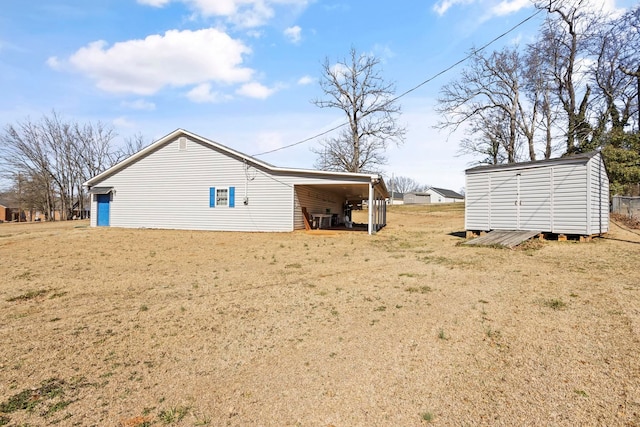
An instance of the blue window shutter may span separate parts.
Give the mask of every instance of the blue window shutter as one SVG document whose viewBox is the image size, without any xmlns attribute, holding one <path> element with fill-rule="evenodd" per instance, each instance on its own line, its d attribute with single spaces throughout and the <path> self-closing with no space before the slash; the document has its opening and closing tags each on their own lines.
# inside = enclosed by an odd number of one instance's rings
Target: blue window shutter
<svg viewBox="0 0 640 427">
<path fill-rule="evenodd" d="M 215 202 L 216 194 L 215 187 L 210 187 L 210 197 L 209 206 L 210 208 L 214 208 L 215 206 Z"/>
<path fill-rule="evenodd" d="M 228 193 L 229 199 L 229 207 L 231 208 L 235 207 L 235 187 L 229 187 L 229 195 Z"/>
</svg>

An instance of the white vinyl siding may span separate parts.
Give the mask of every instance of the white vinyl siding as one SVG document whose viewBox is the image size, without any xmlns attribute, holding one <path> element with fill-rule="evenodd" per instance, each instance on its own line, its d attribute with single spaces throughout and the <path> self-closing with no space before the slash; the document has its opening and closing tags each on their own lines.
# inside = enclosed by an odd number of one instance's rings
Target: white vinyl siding
<svg viewBox="0 0 640 427">
<path fill-rule="evenodd" d="M 433 202 L 433 196 L 429 194 L 425 193 L 417 193 L 412 192 L 404 194 L 403 200 L 404 204 L 429 204 Z"/>
<path fill-rule="evenodd" d="M 466 198 L 460 198 L 448 197 L 444 194 L 442 194 L 432 188 L 428 188 L 425 192 L 429 197 L 425 203 L 430 203 L 434 204 L 439 203 L 449 203 L 464 202 Z"/>
<path fill-rule="evenodd" d="M 487 231 L 496 229 L 517 230 L 527 230 L 565 234 L 593 235 L 608 231 L 609 213 L 609 184 L 605 167 L 600 154 L 595 154 L 590 157 L 582 157 L 574 160 L 569 158 L 527 163 L 522 166 L 516 164 L 468 170 L 466 176 L 466 188 L 465 229 L 470 230 L 482 230 Z"/>
<path fill-rule="evenodd" d="M 554 168 L 553 183 L 554 222 L 552 232 L 557 233 L 580 234 L 587 234 L 587 199 L 588 195 L 587 186 L 587 169 L 585 164 L 578 165 L 565 165 Z"/>
<path fill-rule="evenodd" d="M 116 189 L 111 205 L 111 227 L 134 227 L 239 231 L 293 231 L 293 213 L 291 207 L 293 186 L 274 179 L 265 171 L 252 170 L 253 180 L 248 180 L 243 162 L 188 138 L 186 150 L 180 150 L 178 140 L 172 141 L 101 181 L 101 185 L 112 186 Z M 235 207 L 231 209 L 211 209 L 209 205 L 210 187 L 221 188 L 235 187 Z M 246 196 L 249 204 L 242 203 Z M 92 202 L 92 219 L 94 207 Z"/>
<path fill-rule="evenodd" d="M 470 230 L 490 230 L 491 201 L 490 186 L 490 174 L 474 174 L 466 176 L 465 209 L 465 229 Z"/>
<path fill-rule="evenodd" d="M 490 176 L 490 196 L 491 206 L 490 229 L 504 229 L 509 230 L 518 229 L 516 224 L 517 208 L 516 203 L 517 179 L 516 174 L 511 171 L 506 172 L 499 172 Z"/>
<path fill-rule="evenodd" d="M 591 205 L 590 219 L 591 231 L 592 234 L 609 232 L 609 182 L 604 163 L 593 158 L 589 163 L 591 169 L 590 180 L 590 193 L 592 196 L 590 201 Z"/>
<path fill-rule="evenodd" d="M 250 158 L 220 145 L 179 130 L 85 183 L 89 187 L 106 186 L 114 188 L 110 205 L 110 227 L 186 229 L 228 231 L 288 232 L 303 226 L 301 207 L 306 206 L 309 212 L 327 212 L 341 214 L 346 188 L 354 189 L 360 194 L 368 194 L 373 179 L 379 179 L 374 175 L 339 173 L 276 168 Z M 97 203 L 94 197 L 91 204 L 91 225 L 96 226 Z M 228 189 L 226 206 L 220 205 L 224 198 L 220 190 Z M 305 193 L 293 194 L 297 188 L 306 189 Z M 300 194 L 302 194 L 304 204 L 300 204 Z"/>
</svg>

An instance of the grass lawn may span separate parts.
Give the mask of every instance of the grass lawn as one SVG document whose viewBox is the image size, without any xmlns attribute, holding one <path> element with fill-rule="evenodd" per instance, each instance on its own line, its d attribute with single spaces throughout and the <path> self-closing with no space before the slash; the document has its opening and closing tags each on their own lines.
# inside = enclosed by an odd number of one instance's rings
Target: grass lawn
<svg viewBox="0 0 640 427">
<path fill-rule="evenodd" d="M 14 426 L 259 426 L 596 425 L 640 425 L 640 233 L 612 224 L 610 235 L 587 242 L 530 242 L 515 250 L 460 246 L 464 212 L 463 205 L 435 207 L 395 206 L 389 209 L 387 227 L 372 237 L 363 232 L 309 233 L 235 233 L 137 229 L 93 228 L 80 221 L 28 224 L 0 224 L 0 425 Z"/>
</svg>

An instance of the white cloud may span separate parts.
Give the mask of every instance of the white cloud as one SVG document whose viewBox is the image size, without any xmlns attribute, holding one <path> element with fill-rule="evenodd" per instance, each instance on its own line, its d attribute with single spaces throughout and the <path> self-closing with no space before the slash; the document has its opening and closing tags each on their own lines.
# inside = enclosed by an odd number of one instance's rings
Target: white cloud
<svg viewBox="0 0 640 427">
<path fill-rule="evenodd" d="M 315 82 L 315 80 L 313 77 L 306 75 L 302 77 L 297 81 L 298 86 L 299 85 L 307 85 L 311 84 Z"/>
<path fill-rule="evenodd" d="M 432 8 L 435 13 L 442 16 L 455 6 L 461 6 L 476 5 L 487 13 L 485 15 L 482 19 L 483 20 L 498 16 L 505 16 L 529 7 L 533 7 L 531 0 L 447 0 L 439 0 Z"/>
<path fill-rule="evenodd" d="M 382 44 L 375 44 L 372 49 L 372 52 L 369 54 L 373 57 L 379 58 L 384 64 L 389 60 L 395 57 L 395 53 L 388 45 Z"/>
<path fill-rule="evenodd" d="M 256 39 L 258 39 L 262 38 L 264 34 L 263 33 L 262 31 L 254 30 L 249 30 L 245 32 L 246 36 Z"/>
<path fill-rule="evenodd" d="M 345 65 L 341 63 L 336 63 L 330 67 L 331 72 L 337 76 L 343 78 L 348 75 L 349 71 L 349 68 Z"/>
<path fill-rule="evenodd" d="M 444 15 L 449 9 L 455 5 L 462 4 L 462 5 L 469 4 L 474 2 L 474 0 L 440 0 L 433 6 L 433 10 L 440 16 Z"/>
<path fill-rule="evenodd" d="M 533 1 L 529 0 L 438 0 L 432 8 L 435 13 L 442 16 L 454 7 L 468 7 L 468 13 L 477 15 L 476 21 L 480 22 L 485 22 L 493 18 L 506 16 L 517 13 L 525 9 L 534 7 Z M 598 13 L 603 12 L 616 16 L 622 14 L 622 9 L 616 7 L 616 0 L 585 0 L 581 7 Z"/>
<path fill-rule="evenodd" d="M 290 27 L 285 29 L 284 32 L 285 37 L 291 42 L 295 44 L 299 44 L 301 40 L 301 31 L 302 31 L 301 27 L 297 26 Z"/>
<path fill-rule="evenodd" d="M 193 102 L 198 103 L 215 103 L 222 102 L 229 99 L 230 97 L 217 92 L 212 91 L 212 87 L 210 83 L 204 83 L 195 87 L 186 94 L 187 98 Z"/>
<path fill-rule="evenodd" d="M 57 57 L 54 56 L 47 59 L 46 64 L 51 68 L 55 70 L 60 70 L 62 69 L 62 65 L 60 61 Z"/>
<path fill-rule="evenodd" d="M 533 6 L 530 0 L 503 0 L 498 4 L 492 7 L 491 11 L 491 15 L 496 16 L 503 16 L 518 12 L 522 9 L 528 8 Z"/>
<path fill-rule="evenodd" d="M 244 28 L 250 28 L 263 25 L 275 15 L 274 7 L 281 6 L 291 10 L 295 8 L 301 9 L 307 6 L 310 0 L 138 0 L 139 3 L 157 7 L 162 7 L 172 2 L 180 2 L 186 5 L 197 14 L 206 17 L 221 17 L 226 19 L 230 22 Z"/>
<path fill-rule="evenodd" d="M 625 11 L 623 7 L 618 7 L 616 4 L 616 0 L 587 0 L 586 5 L 595 12 L 602 12 L 606 14 L 610 14 L 614 18 L 621 16 Z"/>
<path fill-rule="evenodd" d="M 142 40 L 133 40 L 117 43 L 109 47 L 105 41 L 96 41 L 80 49 L 69 58 L 69 62 L 73 67 L 96 81 L 99 88 L 108 92 L 148 95 L 153 94 L 167 86 L 180 87 L 209 82 L 216 82 L 224 84 L 243 83 L 251 80 L 254 70 L 242 66 L 243 55 L 252 52 L 243 43 L 214 28 L 195 31 L 186 31 L 171 30 L 162 35 L 151 35 Z"/>
<path fill-rule="evenodd" d="M 113 120 L 113 125 L 118 128 L 128 128 L 128 129 L 136 127 L 135 123 L 125 117 L 118 117 Z"/>
<path fill-rule="evenodd" d="M 143 99 L 139 99 L 134 101 L 125 101 L 121 103 L 124 107 L 136 110 L 153 111 L 156 107 L 155 103 Z"/>
<path fill-rule="evenodd" d="M 269 88 L 257 82 L 252 82 L 243 85 L 236 92 L 237 94 L 251 98 L 266 99 L 278 90 L 275 88 Z"/>
<path fill-rule="evenodd" d="M 138 3 L 155 7 L 162 7 L 169 3 L 172 0 L 138 0 Z"/>
</svg>

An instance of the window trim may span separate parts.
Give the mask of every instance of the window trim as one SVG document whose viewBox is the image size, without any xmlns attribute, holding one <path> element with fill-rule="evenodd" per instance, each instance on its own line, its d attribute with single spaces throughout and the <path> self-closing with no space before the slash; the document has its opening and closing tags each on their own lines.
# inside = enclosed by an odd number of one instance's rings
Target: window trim
<svg viewBox="0 0 640 427">
<path fill-rule="evenodd" d="M 235 208 L 235 186 L 221 186 L 219 187 L 209 187 L 209 207 L 212 208 L 220 207 L 221 208 Z M 226 204 L 219 204 L 218 192 L 223 190 L 227 190 L 227 200 Z"/>
</svg>

